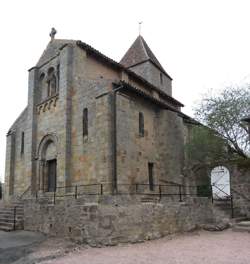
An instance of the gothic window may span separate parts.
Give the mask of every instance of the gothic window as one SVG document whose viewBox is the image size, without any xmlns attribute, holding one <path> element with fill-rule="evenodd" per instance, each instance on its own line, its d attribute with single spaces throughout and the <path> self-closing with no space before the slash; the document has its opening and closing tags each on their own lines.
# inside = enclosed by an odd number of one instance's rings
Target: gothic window
<svg viewBox="0 0 250 264">
<path fill-rule="evenodd" d="M 24 132 L 22 132 L 21 137 L 21 154 L 25 153 L 24 152 Z"/>
<path fill-rule="evenodd" d="M 139 135 L 142 137 L 144 137 L 144 116 L 142 112 L 139 112 Z"/>
<path fill-rule="evenodd" d="M 86 108 L 84 108 L 83 113 L 83 121 L 82 119 L 83 123 L 83 134 L 84 138 L 86 136 L 88 136 L 88 109 Z"/>
</svg>

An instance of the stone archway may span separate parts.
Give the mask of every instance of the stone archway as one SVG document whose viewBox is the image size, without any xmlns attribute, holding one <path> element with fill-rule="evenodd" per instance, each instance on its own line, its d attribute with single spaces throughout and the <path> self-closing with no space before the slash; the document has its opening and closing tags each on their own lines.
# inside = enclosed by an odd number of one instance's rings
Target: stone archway
<svg viewBox="0 0 250 264">
<path fill-rule="evenodd" d="M 38 151 L 39 169 L 38 176 L 39 174 L 39 180 L 38 184 L 39 186 L 39 190 L 46 192 L 56 191 L 57 179 L 57 153 L 58 155 L 57 148 L 57 139 L 55 135 L 51 134 L 44 136 L 39 145 Z"/>
</svg>

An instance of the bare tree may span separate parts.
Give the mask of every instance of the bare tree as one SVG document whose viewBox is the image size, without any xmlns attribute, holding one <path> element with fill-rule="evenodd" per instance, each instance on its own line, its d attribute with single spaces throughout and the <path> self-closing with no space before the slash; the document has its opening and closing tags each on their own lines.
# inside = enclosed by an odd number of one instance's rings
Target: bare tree
<svg viewBox="0 0 250 264">
<path fill-rule="evenodd" d="M 250 86 L 245 86 L 243 87 L 229 87 L 225 89 L 215 96 L 211 93 L 207 93 L 195 109 L 195 116 L 197 120 L 214 130 L 217 131 L 220 136 L 227 140 L 229 146 L 232 151 L 236 153 L 241 157 L 248 158 L 250 153 L 249 134 L 248 127 L 246 123 L 242 122 L 242 118 L 249 116 L 250 112 Z"/>
</svg>

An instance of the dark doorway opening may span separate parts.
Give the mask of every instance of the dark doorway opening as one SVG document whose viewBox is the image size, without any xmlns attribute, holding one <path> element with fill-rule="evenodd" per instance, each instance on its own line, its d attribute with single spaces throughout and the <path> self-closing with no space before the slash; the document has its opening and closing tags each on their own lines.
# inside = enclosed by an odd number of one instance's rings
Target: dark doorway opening
<svg viewBox="0 0 250 264">
<path fill-rule="evenodd" d="M 54 192 L 56 189 L 56 171 L 57 163 L 56 159 L 52 159 L 54 160 L 49 160 L 47 161 L 48 169 L 48 191 L 50 192 Z"/>
<path fill-rule="evenodd" d="M 155 164 L 151 163 L 148 163 L 148 167 L 149 181 L 149 187 L 150 191 L 153 191 L 154 189 L 154 180 L 153 176 L 154 178 L 153 171 L 153 165 Z"/>
</svg>

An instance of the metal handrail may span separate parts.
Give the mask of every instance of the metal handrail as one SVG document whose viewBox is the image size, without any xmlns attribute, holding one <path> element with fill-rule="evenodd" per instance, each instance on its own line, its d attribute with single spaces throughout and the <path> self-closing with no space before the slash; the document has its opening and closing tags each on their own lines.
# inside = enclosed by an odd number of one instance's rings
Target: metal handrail
<svg viewBox="0 0 250 264">
<path fill-rule="evenodd" d="M 31 185 L 30 184 L 27 188 L 21 195 L 17 196 L 17 199 L 22 199 L 25 194 L 31 189 Z"/>
<path fill-rule="evenodd" d="M 233 195 L 231 194 L 229 194 L 224 191 L 220 188 L 214 184 L 210 186 L 217 188 L 218 190 L 226 195 L 226 198 L 230 199 L 231 216 L 233 219 L 234 217 L 234 210 Z M 218 194 L 217 196 L 219 197 Z"/>
<path fill-rule="evenodd" d="M 212 187 L 214 187 L 219 190 L 219 191 L 223 193 L 228 197 L 230 197 L 230 194 L 227 193 L 220 188 L 216 185 L 212 184 Z"/>
<path fill-rule="evenodd" d="M 179 184 L 154 184 L 154 190 L 150 190 L 150 185 L 152 188 L 152 185 L 143 183 L 129 184 L 126 183 L 122 184 L 117 184 L 117 190 L 116 195 L 148 195 L 159 196 L 159 201 L 163 197 L 167 197 L 171 196 L 175 197 L 179 197 L 179 201 L 182 202 L 184 197 L 197 197 L 195 196 L 204 197 L 210 197 L 209 193 L 198 194 L 198 192 L 193 193 L 189 193 L 185 192 L 185 188 L 189 187 L 188 185 L 186 186 Z M 63 197 L 70 196 L 76 199 L 83 195 L 101 195 L 105 194 L 104 189 L 105 185 L 111 187 L 112 183 L 98 183 L 94 184 L 84 184 L 76 185 L 60 186 L 55 188 L 51 193 L 53 200 L 54 205 L 57 197 Z M 62 189 L 66 190 L 68 188 L 72 188 L 72 192 L 64 193 L 57 193 L 58 189 Z M 93 187 L 95 186 L 99 187 L 92 190 L 85 191 L 80 188 L 82 187 Z M 174 187 L 176 191 L 164 190 L 164 187 Z M 34 195 L 36 196 L 36 200 L 38 200 L 38 192 Z M 141 186 L 146 186 L 146 189 L 140 189 Z M 126 187 L 126 190 L 122 189 L 122 187 Z M 199 186 L 190 186 L 197 188 Z"/>
</svg>

